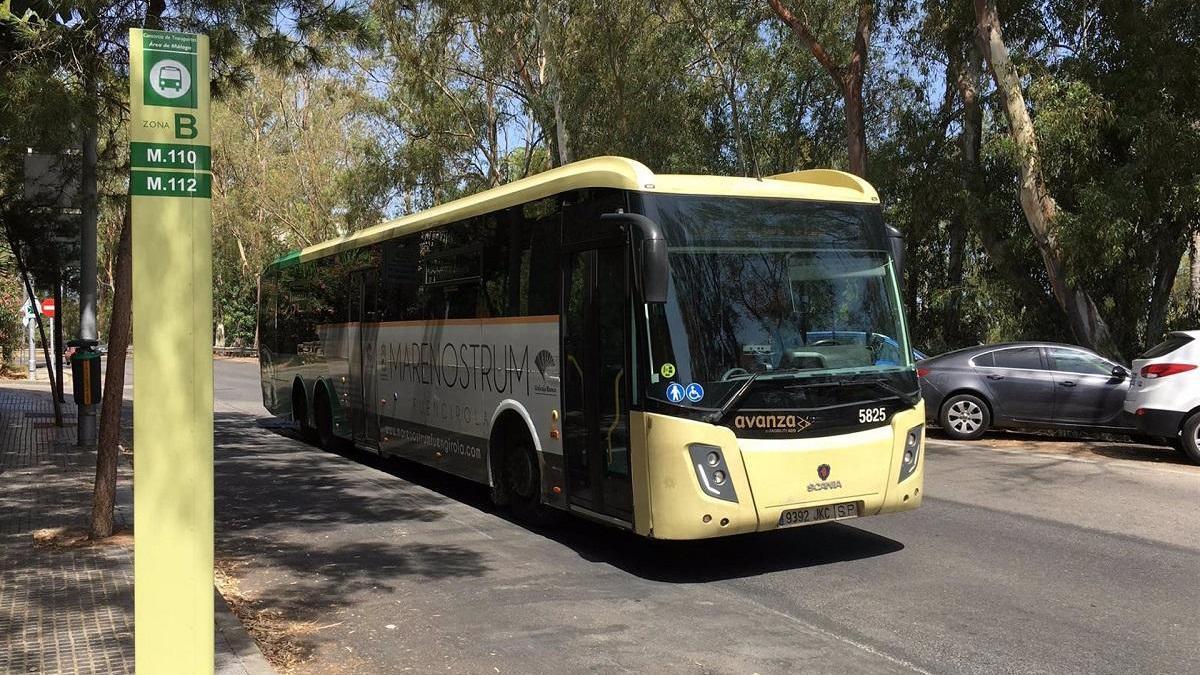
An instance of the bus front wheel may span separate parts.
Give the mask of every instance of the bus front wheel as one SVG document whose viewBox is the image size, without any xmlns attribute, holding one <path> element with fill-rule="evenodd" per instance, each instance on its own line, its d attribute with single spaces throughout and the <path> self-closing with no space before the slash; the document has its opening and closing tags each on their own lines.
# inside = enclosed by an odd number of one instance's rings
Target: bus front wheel
<svg viewBox="0 0 1200 675">
<path fill-rule="evenodd" d="M 541 479 L 539 466 L 534 448 L 527 438 L 515 439 L 507 446 L 505 454 L 503 478 L 512 512 L 518 520 L 534 525 L 546 525 L 552 521 L 552 515 L 547 507 L 540 502 Z"/>
</svg>

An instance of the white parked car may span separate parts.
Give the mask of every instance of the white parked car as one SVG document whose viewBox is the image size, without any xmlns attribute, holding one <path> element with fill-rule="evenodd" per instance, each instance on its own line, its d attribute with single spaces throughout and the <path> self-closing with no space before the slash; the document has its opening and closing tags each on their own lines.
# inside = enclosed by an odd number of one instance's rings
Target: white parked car
<svg viewBox="0 0 1200 675">
<path fill-rule="evenodd" d="M 1126 397 L 1124 409 L 1134 417 L 1136 425 L 1142 433 L 1166 438 L 1182 449 L 1193 462 L 1200 463 L 1200 331 L 1172 332 L 1163 341 L 1135 359 L 1132 364 L 1134 378 Z"/>
</svg>

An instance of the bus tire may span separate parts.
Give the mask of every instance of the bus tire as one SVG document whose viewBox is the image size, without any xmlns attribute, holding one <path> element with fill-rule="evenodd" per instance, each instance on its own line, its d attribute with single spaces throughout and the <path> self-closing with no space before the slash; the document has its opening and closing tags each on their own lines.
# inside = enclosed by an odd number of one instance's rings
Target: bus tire
<svg viewBox="0 0 1200 675">
<path fill-rule="evenodd" d="M 521 437 L 511 438 L 504 451 L 503 472 L 504 490 L 507 494 L 512 513 L 521 522 L 536 526 L 548 525 L 553 519 L 549 509 L 541 501 L 541 476 L 535 449 L 526 435 Z"/>
<path fill-rule="evenodd" d="M 991 422 L 991 416 L 990 409 L 986 402 L 977 396 L 965 393 L 952 396 L 943 403 L 939 416 L 939 424 L 943 431 L 951 438 L 955 440 L 975 440 L 981 438 L 989 429 Z"/>
<path fill-rule="evenodd" d="M 307 442 L 313 442 L 316 438 L 316 431 L 313 426 L 309 423 L 308 413 L 307 398 L 303 385 L 298 381 L 293 385 L 292 400 L 292 411 L 293 419 L 297 422 L 300 435 L 303 440 Z"/>
<path fill-rule="evenodd" d="M 1183 452 L 1193 463 L 1200 464 L 1200 411 L 1196 411 L 1189 416 L 1182 425 L 1181 442 Z"/>
<path fill-rule="evenodd" d="M 315 420 L 315 435 L 322 448 L 331 451 L 338 450 L 338 439 L 333 432 L 332 410 L 329 398 L 323 387 L 319 387 L 313 411 Z"/>
</svg>

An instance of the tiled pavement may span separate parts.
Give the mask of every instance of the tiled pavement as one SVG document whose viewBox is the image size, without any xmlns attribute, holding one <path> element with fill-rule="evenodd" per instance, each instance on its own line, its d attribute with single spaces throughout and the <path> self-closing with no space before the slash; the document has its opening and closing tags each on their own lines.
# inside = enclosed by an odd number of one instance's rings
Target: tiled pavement
<svg viewBox="0 0 1200 675">
<path fill-rule="evenodd" d="M 45 393 L 6 387 L 0 389 L 0 673 L 133 673 L 133 599 L 132 552 L 127 546 L 112 545 L 55 550 L 34 546 L 32 535 L 37 529 L 53 527 L 86 527 L 96 454 L 76 448 L 74 404 L 64 404 L 64 426 L 55 428 L 50 397 Z M 131 514 L 119 507 L 116 515 L 118 528 L 131 522 Z M 130 476 L 128 463 L 122 462 L 120 482 L 128 487 Z"/>
<path fill-rule="evenodd" d="M 40 528 L 87 526 L 95 464 L 95 452 L 76 448 L 74 404 L 64 404 L 64 427 L 54 427 L 50 395 L 24 386 L 0 383 L 0 674 L 41 673 L 116 674 L 133 672 L 133 550 L 125 543 L 52 550 L 34 545 L 33 533 Z M 216 671 L 223 675 L 270 673 L 264 658 L 217 596 Z M 119 470 L 116 521 L 117 529 L 132 526 L 131 468 L 127 457 L 122 457 Z"/>
</svg>

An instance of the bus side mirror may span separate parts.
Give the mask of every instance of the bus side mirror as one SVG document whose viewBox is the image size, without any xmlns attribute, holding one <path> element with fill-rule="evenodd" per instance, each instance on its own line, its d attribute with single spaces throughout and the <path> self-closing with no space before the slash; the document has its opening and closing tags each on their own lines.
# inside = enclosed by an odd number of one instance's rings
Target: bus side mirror
<svg viewBox="0 0 1200 675">
<path fill-rule="evenodd" d="M 903 234 L 896 227 L 889 225 L 885 225 L 888 240 L 889 250 L 892 260 L 898 285 L 903 289 L 904 285 L 904 243 Z"/>
<path fill-rule="evenodd" d="M 668 246 L 659 226 L 655 221 L 641 214 L 618 212 L 601 214 L 601 220 L 620 222 L 627 231 L 636 230 L 640 235 L 640 256 L 635 255 L 636 274 L 639 279 L 645 302 L 656 304 L 665 303 L 668 295 L 669 277 Z M 639 249 L 635 244 L 634 253 L 638 253 Z"/>
<path fill-rule="evenodd" d="M 652 240 L 643 240 L 641 262 L 643 292 L 645 301 L 649 303 L 661 304 L 667 301 L 669 278 L 668 248 L 665 239 L 654 239 Z"/>
</svg>

